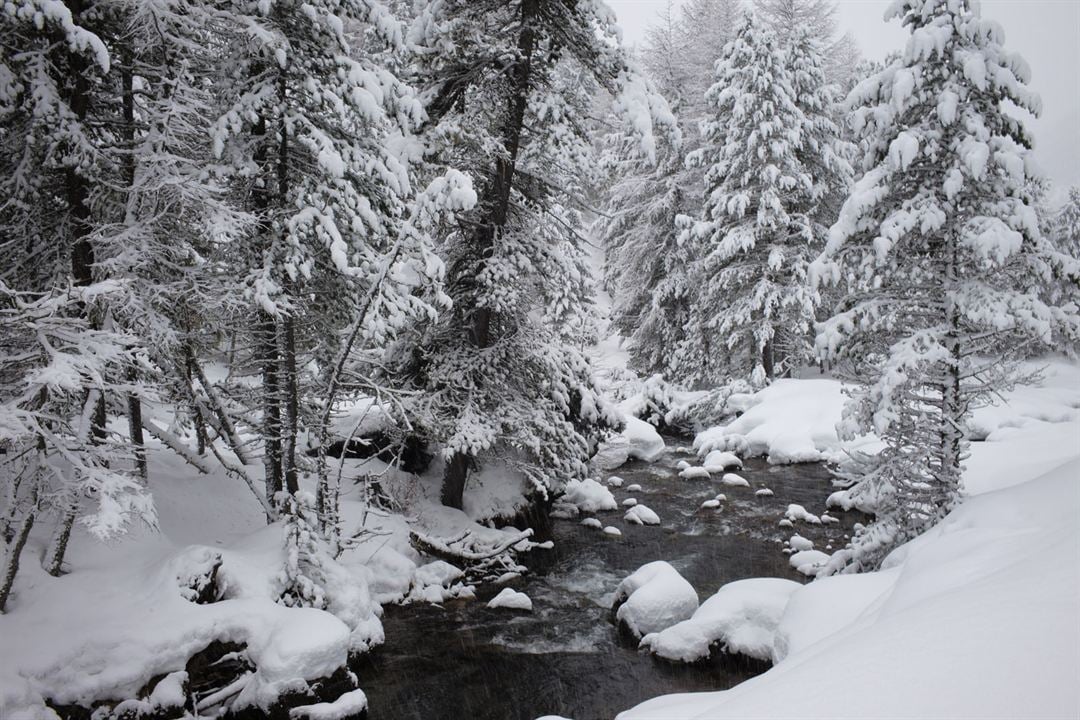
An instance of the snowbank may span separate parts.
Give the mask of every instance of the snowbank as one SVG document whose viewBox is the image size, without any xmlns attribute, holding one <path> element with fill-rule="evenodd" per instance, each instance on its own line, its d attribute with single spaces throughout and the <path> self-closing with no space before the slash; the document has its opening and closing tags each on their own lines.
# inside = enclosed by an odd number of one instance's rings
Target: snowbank
<svg viewBox="0 0 1080 720">
<path fill-rule="evenodd" d="M 717 593 L 705 601 L 692 617 L 657 633 L 646 635 L 641 642 L 642 647 L 663 658 L 674 661 L 691 662 L 708 658 L 713 646 L 718 644 L 726 652 L 763 660 L 771 659 L 773 652 L 773 637 L 790 596 L 802 586 L 798 583 L 780 578 L 754 578 L 732 582 L 722 587 Z"/>
<path fill-rule="evenodd" d="M 696 591 L 671 565 L 663 561 L 656 561 L 644 565 L 620 583 L 615 594 L 615 618 L 637 636 L 658 632 L 691 616 L 698 607 L 698 599 Z"/>
<path fill-rule="evenodd" d="M 970 498 L 934 529 L 895 551 L 881 572 L 819 579 L 792 594 L 772 640 L 774 669 L 725 692 L 660 696 L 618 716 L 622 720 L 658 720 L 787 717 L 795 707 L 802 718 L 849 717 L 854 710 L 863 718 L 928 717 L 1078 717 L 1080 706 L 1076 680 L 1080 673 L 1080 553 L 1075 521 L 1080 514 L 1080 460 L 1074 460 L 1032 481 Z"/>
</svg>

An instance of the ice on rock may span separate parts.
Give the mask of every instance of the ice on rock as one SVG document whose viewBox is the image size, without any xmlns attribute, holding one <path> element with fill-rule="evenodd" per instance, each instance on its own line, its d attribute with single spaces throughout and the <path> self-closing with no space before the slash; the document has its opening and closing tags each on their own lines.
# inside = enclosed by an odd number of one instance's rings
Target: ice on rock
<svg viewBox="0 0 1080 720">
<path fill-rule="evenodd" d="M 648 507 L 638 504 L 628 510 L 623 518 L 629 523 L 641 525 L 660 525 L 660 519 L 658 515 Z"/>
<path fill-rule="evenodd" d="M 596 518 L 590 517 L 582 520 L 580 524 L 586 527 L 594 529 L 601 529 L 602 525 L 601 521 Z"/>
<path fill-rule="evenodd" d="M 571 480 L 566 483 L 564 494 L 562 501 L 575 506 L 582 512 L 593 513 L 606 510 L 616 510 L 618 505 L 612 493 L 593 479 Z"/>
<path fill-rule="evenodd" d="M 682 470 L 691 467 L 691 464 L 685 460 L 679 460 L 676 466 L 677 469 Z"/>
<path fill-rule="evenodd" d="M 487 603 L 487 608 L 502 608 L 526 611 L 531 612 L 533 608 L 531 599 L 524 593 L 516 591 L 511 588 L 505 588 Z"/>
<path fill-rule="evenodd" d="M 711 473 L 721 473 L 730 468 L 737 468 L 741 469 L 743 466 L 742 460 L 736 455 L 730 451 L 718 450 L 713 450 L 707 454 L 702 464 L 705 469 Z"/>
<path fill-rule="evenodd" d="M 637 484 L 631 484 L 625 489 L 629 492 L 640 492 L 642 489 L 641 485 Z"/>
<path fill-rule="evenodd" d="M 607 526 L 603 528 L 603 533 L 608 535 L 617 537 L 622 535 L 621 531 L 617 527 L 611 526 Z"/>
<path fill-rule="evenodd" d="M 750 487 L 749 482 L 744 478 L 734 473 L 725 473 L 722 477 L 721 481 L 724 485 L 736 487 Z"/>
<path fill-rule="evenodd" d="M 801 521 L 815 525 L 822 524 L 819 517 L 810 513 L 802 506 L 798 504 L 789 504 L 787 509 L 784 513 L 786 518 L 791 521 Z"/>
<path fill-rule="evenodd" d="M 712 509 L 720 507 L 721 503 L 718 499 L 711 499 L 703 502 L 701 507 L 707 509 Z"/>
<path fill-rule="evenodd" d="M 763 660 L 771 660 L 774 634 L 790 598 L 802 585 L 793 581 L 776 578 L 752 578 L 726 584 L 714 595 L 705 601 L 692 617 L 657 633 L 648 634 L 640 641 L 642 647 L 663 658 L 674 661 L 692 662 L 708 658 L 713 646 L 718 645 L 726 652 Z"/>
<path fill-rule="evenodd" d="M 760 488 L 755 493 L 756 496 L 765 497 L 773 496 L 774 494 L 772 490 L 768 488 Z"/>
<path fill-rule="evenodd" d="M 791 566 L 804 575 L 815 576 L 821 567 L 828 562 L 830 555 L 822 551 L 810 549 L 805 549 L 791 555 L 789 559 Z"/>
<path fill-rule="evenodd" d="M 621 487 L 625 481 L 620 477 L 616 476 L 612 476 L 607 479 L 608 486 L 615 487 Z"/>
<path fill-rule="evenodd" d="M 799 551 L 812 550 L 814 546 L 813 542 L 806 538 L 798 534 L 793 534 L 788 542 L 790 548 L 797 552 Z"/>
<path fill-rule="evenodd" d="M 625 507 L 632 507 L 636 505 L 638 501 L 634 498 L 630 497 L 623 500 L 622 505 Z"/>
<path fill-rule="evenodd" d="M 638 637 L 663 630 L 692 616 L 698 608 L 697 591 L 666 561 L 655 561 L 642 566 L 619 584 L 615 594 L 616 619 Z"/>
<path fill-rule="evenodd" d="M 687 467 L 680 471 L 679 476 L 685 479 L 706 479 L 710 477 L 710 473 L 703 467 Z"/>
</svg>

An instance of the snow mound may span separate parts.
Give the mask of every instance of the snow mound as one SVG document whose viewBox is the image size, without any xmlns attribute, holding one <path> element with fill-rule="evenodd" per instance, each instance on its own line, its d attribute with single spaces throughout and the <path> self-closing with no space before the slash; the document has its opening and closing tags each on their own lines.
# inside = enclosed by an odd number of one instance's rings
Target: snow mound
<svg viewBox="0 0 1080 720">
<path fill-rule="evenodd" d="M 368 703 L 365 693 L 360 688 L 346 693 L 333 702 L 326 702 L 292 708 L 289 712 L 289 720 L 342 720 L 346 718 L 357 717 L 367 709 Z"/>
<path fill-rule="evenodd" d="M 638 501 L 634 498 L 630 497 L 623 500 L 622 505 L 625 507 L 632 507 L 636 505 Z"/>
<path fill-rule="evenodd" d="M 791 566 L 804 575 L 815 576 L 820 569 L 828 562 L 830 555 L 822 551 L 810 549 L 805 549 L 792 554 L 789 559 Z"/>
<path fill-rule="evenodd" d="M 798 552 L 806 550 L 812 550 L 814 546 L 813 542 L 806 538 L 798 534 L 793 534 L 787 543 L 794 551 Z"/>
<path fill-rule="evenodd" d="M 687 468 L 691 467 L 691 464 L 685 460 L 679 460 L 675 467 L 679 470 L 683 470 Z"/>
<path fill-rule="evenodd" d="M 628 510 L 624 516 L 624 520 L 632 524 L 645 525 L 660 525 L 660 519 L 658 515 L 648 507 L 638 504 Z"/>
<path fill-rule="evenodd" d="M 504 589 L 487 603 L 487 608 L 502 608 L 526 611 L 531 612 L 533 608 L 531 599 L 524 593 L 516 591 L 509 587 Z"/>
<path fill-rule="evenodd" d="M 697 591 L 666 561 L 655 561 L 642 566 L 619 584 L 615 594 L 615 617 L 637 637 L 658 632 L 692 616 L 698 608 Z"/>
<path fill-rule="evenodd" d="M 713 450 L 706 455 L 703 461 L 702 466 L 711 473 L 721 473 L 730 468 L 737 468 L 741 469 L 743 466 L 742 460 L 732 452 L 720 450 Z"/>
<path fill-rule="evenodd" d="M 697 467 L 689 466 L 679 471 L 679 476 L 685 479 L 707 479 L 710 477 L 710 473 L 703 467 Z"/>
<path fill-rule="evenodd" d="M 784 514 L 786 519 L 790 521 L 802 521 L 809 524 L 818 525 L 822 523 L 819 517 L 808 512 L 802 505 L 796 504 L 789 504 L 787 509 Z"/>
<path fill-rule="evenodd" d="M 629 492 L 640 492 L 642 489 L 641 485 L 637 484 L 631 484 L 625 489 Z"/>
<path fill-rule="evenodd" d="M 601 529 L 602 525 L 601 521 L 596 518 L 589 517 L 582 520 L 580 524 L 586 527 L 594 529 Z"/>
<path fill-rule="evenodd" d="M 625 481 L 621 477 L 615 476 L 610 476 L 606 481 L 608 486 L 613 487 L 621 487 Z"/>
<path fill-rule="evenodd" d="M 711 499 L 703 502 L 701 507 L 707 509 L 712 509 L 720 507 L 721 501 L 716 499 Z"/>
<path fill-rule="evenodd" d="M 607 526 L 603 528 L 603 533 L 612 536 L 617 537 L 622 535 L 622 532 L 617 527 L 611 526 Z"/>
<path fill-rule="evenodd" d="M 592 462 L 602 469 L 612 469 L 618 467 L 631 458 L 652 462 L 662 455 L 666 449 L 663 439 L 652 425 L 628 413 L 620 411 L 624 426 L 623 431 L 602 442 Z"/>
<path fill-rule="evenodd" d="M 646 635 L 641 642 L 642 647 L 665 659 L 682 662 L 694 662 L 709 657 L 713 645 L 719 645 L 727 653 L 744 655 L 761 660 L 771 660 L 773 637 L 789 599 L 802 585 L 793 581 L 776 578 L 754 578 L 727 583 L 714 595 L 705 601 L 692 617 L 657 633 Z"/>
<path fill-rule="evenodd" d="M 725 473 L 722 477 L 721 481 L 724 485 L 736 487 L 750 487 L 749 483 L 746 479 L 739 475 L 734 473 Z"/>
<path fill-rule="evenodd" d="M 774 495 L 774 493 L 771 489 L 767 488 L 761 488 L 756 491 L 754 495 L 761 497 L 770 497 Z"/>
<path fill-rule="evenodd" d="M 571 480 L 566 483 L 564 494 L 561 500 L 565 503 L 575 506 L 582 512 L 593 513 L 601 511 L 616 510 L 618 506 L 613 495 L 609 490 L 593 479 Z"/>
</svg>

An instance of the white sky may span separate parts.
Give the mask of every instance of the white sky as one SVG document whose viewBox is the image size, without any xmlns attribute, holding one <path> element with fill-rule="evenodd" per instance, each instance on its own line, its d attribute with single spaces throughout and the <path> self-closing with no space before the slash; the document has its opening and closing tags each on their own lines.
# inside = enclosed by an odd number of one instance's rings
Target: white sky
<svg viewBox="0 0 1080 720">
<path fill-rule="evenodd" d="M 1080 183 L 1080 0 L 982 0 L 982 16 L 998 21 L 1006 30 L 1006 48 L 1022 55 L 1032 68 L 1032 88 L 1042 96 L 1044 114 L 1030 123 L 1036 139 L 1036 158 L 1046 173 L 1060 186 Z M 882 59 L 889 51 L 903 47 L 908 33 L 895 20 L 885 24 L 883 17 L 890 0 L 836 0 L 840 28 L 851 32 L 865 56 L 871 59 Z M 666 4 L 668 0 L 606 0 L 618 16 L 626 44 L 641 43 L 647 28 Z"/>
</svg>

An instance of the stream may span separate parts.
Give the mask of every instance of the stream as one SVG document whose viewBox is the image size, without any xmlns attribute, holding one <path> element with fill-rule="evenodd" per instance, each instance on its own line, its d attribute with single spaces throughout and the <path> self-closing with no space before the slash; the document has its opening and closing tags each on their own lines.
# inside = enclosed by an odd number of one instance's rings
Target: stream
<svg viewBox="0 0 1080 720">
<path fill-rule="evenodd" d="M 534 571 L 510 585 L 533 599 L 533 613 L 485 608 L 486 600 L 502 588 L 479 588 L 479 600 L 454 602 L 443 607 L 420 604 L 387 607 L 383 621 L 388 642 L 353 665 L 368 698 L 370 720 L 531 720 L 549 713 L 579 720 L 606 720 L 648 698 L 667 693 L 726 689 L 765 670 L 766 665 L 716 653 L 710 661 L 689 666 L 669 664 L 637 651 L 636 641 L 621 635 L 608 618 L 614 590 L 623 578 L 648 561 L 667 560 L 694 586 L 703 601 L 727 582 L 749 577 L 772 576 L 807 581 L 790 567 L 781 542 L 796 532 L 813 541 L 818 549 L 842 547 L 855 519 L 837 515 L 841 524 L 784 528 L 777 525 L 789 503 L 799 503 L 818 515 L 831 488 L 829 474 L 823 464 L 770 466 L 762 460 L 749 460 L 741 473 L 753 488 L 728 488 L 713 480 L 683 480 L 675 465 L 683 459 L 696 464 L 695 456 L 672 449 L 655 463 L 634 461 L 599 476 L 602 481 L 615 474 L 626 480 L 622 488 L 610 488 L 619 503 L 631 496 L 660 515 L 660 526 L 637 526 L 624 521 L 622 509 L 597 515 L 604 524 L 619 527 L 622 537 L 612 537 L 580 525 L 580 520 L 554 520 L 554 549 L 543 553 Z M 701 503 L 722 492 L 729 498 L 719 509 L 700 509 Z M 772 497 L 754 496 L 761 486 L 775 491 Z M 636 482 L 639 493 L 625 489 Z"/>
</svg>

